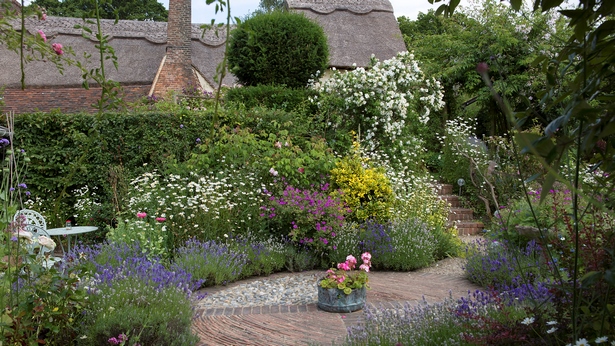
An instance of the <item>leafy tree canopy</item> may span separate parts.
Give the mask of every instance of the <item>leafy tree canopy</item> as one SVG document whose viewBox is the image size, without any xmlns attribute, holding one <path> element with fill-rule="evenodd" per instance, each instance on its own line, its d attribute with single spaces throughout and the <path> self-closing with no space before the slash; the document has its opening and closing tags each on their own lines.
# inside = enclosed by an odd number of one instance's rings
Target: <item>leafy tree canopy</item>
<svg viewBox="0 0 615 346">
<path fill-rule="evenodd" d="M 542 13 L 527 9 L 517 12 L 495 0 L 482 0 L 478 6 L 473 8 L 461 8 L 459 12 L 447 17 L 438 16 L 432 11 L 426 14 L 421 13 L 415 22 L 403 16 L 398 19 L 408 50 L 413 51 L 425 72 L 440 79 L 445 89 L 448 117 L 479 117 L 479 132 L 483 134 L 502 134 L 508 126 L 505 118 L 495 103 L 488 89 L 476 72 L 476 67 L 479 62 L 488 62 L 497 92 L 508 98 L 513 105 L 518 105 L 526 99 L 521 94 L 537 103 L 536 93 L 544 85 L 540 69 L 531 63 L 542 54 L 554 54 L 555 49 L 565 43 L 565 20 L 553 11 Z M 536 115 L 544 123 L 548 122 L 546 113 Z"/>
<path fill-rule="evenodd" d="M 116 19 L 162 21 L 167 21 L 168 16 L 168 12 L 163 5 L 155 0 L 101 0 L 97 1 L 93 0 L 34 0 L 30 6 L 39 6 L 46 9 L 47 14 L 54 16 L 71 17 L 75 17 L 79 18 L 86 17 L 90 17 L 98 4 L 101 18 L 110 19 Z"/>
<path fill-rule="evenodd" d="M 268 13 L 277 10 L 285 10 L 285 0 L 260 0 L 259 6 L 257 10 L 257 12 L 261 12 Z"/>
</svg>

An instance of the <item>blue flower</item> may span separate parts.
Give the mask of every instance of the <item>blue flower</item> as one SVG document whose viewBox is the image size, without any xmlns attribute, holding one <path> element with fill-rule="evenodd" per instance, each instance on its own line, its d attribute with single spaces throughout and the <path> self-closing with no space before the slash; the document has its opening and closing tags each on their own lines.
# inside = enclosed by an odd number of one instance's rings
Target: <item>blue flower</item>
<svg viewBox="0 0 615 346">
<path fill-rule="evenodd" d="M 18 187 L 25 189 L 27 188 L 27 185 L 25 183 L 21 183 L 17 185 L 19 186 Z"/>
</svg>

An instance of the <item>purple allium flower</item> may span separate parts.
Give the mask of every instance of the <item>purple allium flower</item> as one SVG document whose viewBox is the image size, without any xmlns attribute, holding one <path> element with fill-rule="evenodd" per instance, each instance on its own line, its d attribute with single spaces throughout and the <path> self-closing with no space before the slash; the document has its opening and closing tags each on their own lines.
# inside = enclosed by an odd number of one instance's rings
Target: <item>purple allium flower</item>
<svg viewBox="0 0 615 346">
<path fill-rule="evenodd" d="M 114 337 L 113 337 L 109 339 L 108 338 L 108 342 L 113 345 L 118 345 L 119 343 L 118 339 Z"/>
<path fill-rule="evenodd" d="M 478 63 L 476 69 L 478 73 L 482 75 L 482 74 L 486 74 L 488 72 L 489 68 L 488 64 L 484 62 Z"/>
<path fill-rule="evenodd" d="M 16 190 L 14 189 L 16 188 L 12 187 L 8 190 L 12 192 Z"/>
<path fill-rule="evenodd" d="M 28 197 L 29 195 L 30 197 L 31 193 L 30 191 L 26 191 L 25 193 Z"/>
<path fill-rule="evenodd" d="M 182 128 L 183 130 L 184 126 L 183 124 L 182 124 L 180 124 L 180 128 Z"/>
<path fill-rule="evenodd" d="M 197 138 L 196 141 L 196 143 L 201 143 L 201 139 L 199 138 Z"/>
<path fill-rule="evenodd" d="M 17 185 L 19 186 L 18 187 L 25 189 L 27 188 L 27 185 L 25 183 L 21 183 Z"/>
</svg>

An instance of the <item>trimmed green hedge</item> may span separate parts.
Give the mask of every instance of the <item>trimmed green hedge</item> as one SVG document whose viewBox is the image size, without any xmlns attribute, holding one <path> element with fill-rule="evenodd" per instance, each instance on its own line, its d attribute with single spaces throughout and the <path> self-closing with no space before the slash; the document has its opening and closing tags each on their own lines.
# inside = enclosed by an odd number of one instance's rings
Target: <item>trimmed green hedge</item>
<svg viewBox="0 0 615 346">
<path fill-rule="evenodd" d="M 56 220 L 50 220 L 53 227 L 62 224 L 65 218 L 74 214 L 72 207 L 77 201 L 75 194 L 77 189 L 88 186 L 91 191 L 96 190 L 98 202 L 102 203 L 98 219 L 92 222 L 100 224 L 110 224 L 110 218 L 114 211 L 111 202 L 115 193 L 110 181 L 111 171 L 115 176 L 120 175 L 119 184 L 145 171 L 150 171 L 155 168 L 162 169 L 168 160 L 183 161 L 187 159 L 200 138 L 209 135 L 211 130 L 211 113 L 184 113 L 180 115 L 148 113 L 108 113 L 99 117 L 89 114 L 34 113 L 17 115 L 15 119 L 15 147 L 25 150 L 30 160 L 27 173 L 26 182 L 33 197 L 41 197 L 48 201 L 57 199 L 65 185 L 67 197 L 62 199 L 62 209 L 57 211 Z"/>
<path fill-rule="evenodd" d="M 317 91 L 302 88 L 292 89 L 281 86 L 273 85 L 260 85 L 258 86 L 251 86 L 239 88 L 232 88 L 226 93 L 225 100 L 227 102 L 241 103 L 248 109 L 260 106 L 275 109 L 281 109 L 289 112 L 294 111 L 301 112 L 306 111 L 311 114 L 317 113 L 317 107 L 313 104 L 309 102 L 308 98 L 317 94 Z"/>
</svg>

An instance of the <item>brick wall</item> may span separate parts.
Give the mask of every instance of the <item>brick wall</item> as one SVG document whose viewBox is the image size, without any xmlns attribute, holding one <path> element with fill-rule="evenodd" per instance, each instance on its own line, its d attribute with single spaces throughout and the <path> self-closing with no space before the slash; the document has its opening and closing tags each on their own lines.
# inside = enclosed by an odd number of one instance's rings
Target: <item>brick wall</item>
<svg viewBox="0 0 615 346">
<path fill-rule="evenodd" d="M 167 32 L 168 44 L 166 52 L 166 61 L 159 74 L 154 90 L 154 95 L 162 97 L 166 96 L 167 92 L 174 91 L 181 93 L 182 90 L 190 85 L 199 85 L 198 80 L 192 68 L 191 51 L 191 0 L 169 0 L 169 8 Z"/>
<path fill-rule="evenodd" d="M 63 113 L 75 113 L 83 111 L 92 113 L 98 110 L 90 106 L 97 102 L 101 94 L 101 88 L 91 88 L 88 90 L 76 88 L 39 89 L 28 89 L 24 90 L 16 89 L 4 89 L 4 100 L 5 106 L 3 111 L 13 111 L 16 113 L 29 113 L 39 111 L 47 112 L 58 109 Z M 144 85 L 137 86 L 123 86 L 123 98 L 125 102 L 133 102 L 137 101 L 148 94 L 150 86 Z"/>
</svg>

